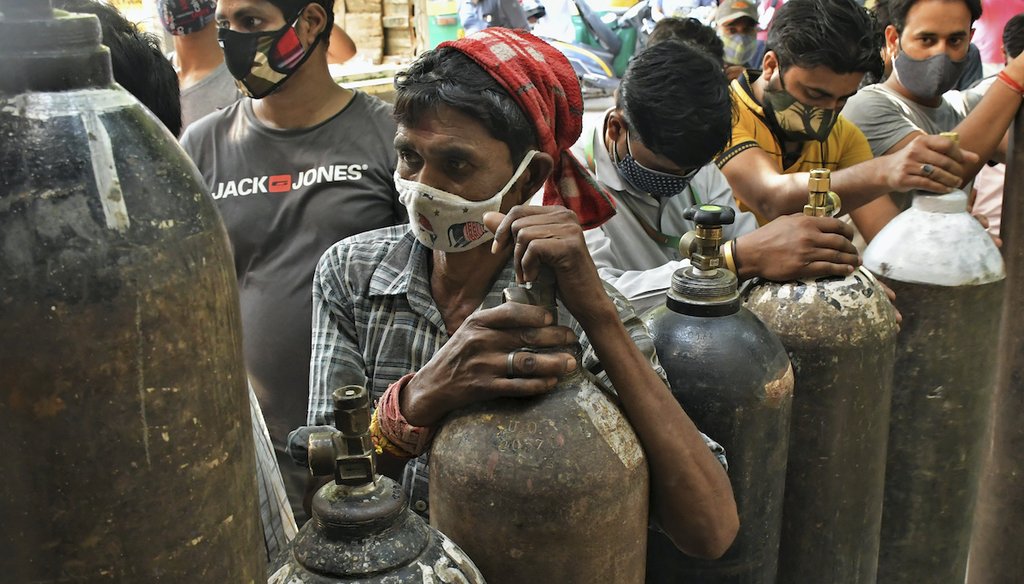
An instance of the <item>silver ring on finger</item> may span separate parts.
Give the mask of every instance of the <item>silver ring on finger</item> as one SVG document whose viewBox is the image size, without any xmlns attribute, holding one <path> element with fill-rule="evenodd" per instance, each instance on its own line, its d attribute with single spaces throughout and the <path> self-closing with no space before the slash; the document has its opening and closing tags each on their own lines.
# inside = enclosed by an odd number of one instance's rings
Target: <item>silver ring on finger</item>
<svg viewBox="0 0 1024 584">
<path fill-rule="evenodd" d="M 925 163 L 927 164 L 922 164 L 921 169 L 921 170 L 925 176 L 930 176 L 934 171 L 934 167 L 930 164 Z"/>
<path fill-rule="evenodd" d="M 511 379 L 515 377 L 515 353 L 520 352 L 517 348 L 516 350 L 510 350 L 508 358 L 505 359 L 505 378 Z"/>
<path fill-rule="evenodd" d="M 508 353 L 506 361 L 506 377 L 510 379 L 514 378 L 518 376 L 515 370 L 515 357 L 518 352 L 528 352 L 532 353 L 536 351 L 526 348 L 519 348 L 521 349 L 516 349 Z"/>
</svg>

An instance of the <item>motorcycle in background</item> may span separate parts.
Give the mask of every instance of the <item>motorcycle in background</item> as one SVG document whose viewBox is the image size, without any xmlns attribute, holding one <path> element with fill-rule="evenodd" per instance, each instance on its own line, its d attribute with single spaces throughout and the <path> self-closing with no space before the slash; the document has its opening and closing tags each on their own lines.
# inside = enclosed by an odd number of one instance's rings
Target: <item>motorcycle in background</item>
<svg viewBox="0 0 1024 584">
<path fill-rule="evenodd" d="M 648 0 L 642 0 L 620 14 L 610 10 L 598 13 L 584 0 L 572 0 L 579 14 L 580 26 L 576 26 L 576 39 L 572 42 L 550 38 L 545 38 L 550 44 L 563 53 L 572 65 L 579 79 L 584 97 L 598 97 L 611 95 L 617 87 L 631 58 L 646 44 L 646 39 L 653 24 Z"/>
</svg>

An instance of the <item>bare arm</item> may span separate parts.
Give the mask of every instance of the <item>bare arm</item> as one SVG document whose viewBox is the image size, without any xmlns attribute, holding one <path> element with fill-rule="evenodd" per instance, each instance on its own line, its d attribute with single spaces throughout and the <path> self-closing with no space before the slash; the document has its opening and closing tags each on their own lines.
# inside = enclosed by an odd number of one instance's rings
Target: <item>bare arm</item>
<svg viewBox="0 0 1024 584">
<path fill-rule="evenodd" d="M 507 216 L 492 213 L 485 218 L 488 228 L 494 230 L 497 250 L 514 248 L 518 276 L 524 281 L 533 281 L 542 264 L 555 270 L 563 302 L 586 332 L 594 350 L 618 393 L 623 407 L 647 454 L 651 476 L 651 499 L 654 518 L 680 550 L 692 555 L 711 558 L 721 556 L 731 544 L 738 530 L 738 517 L 729 480 L 723 468 L 709 450 L 698 430 L 630 337 L 605 291 L 585 245 L 583 233 L 573 212 L 556 207 L 520 207 L 512 208 Z"/>
<path fill-rule="evenodd" d="M 901 212 L 890 196 L 884 195 L 871 202 L 851 211 L 850 215 L 865 241 L 869 244 L 877 234 L 894 218 Z"/>
<path fill-rule="evenodd" d="M 357 51 L 356 45 L 350 36 L 336 23 L 333 26 L 330 36 L 327 54 L 328 63 L 341 64 L 347 61 L 355 55 Z"/>
<path fill-rule="evenodd" d="M 917 133 L 901 141 L 900 145 L 909 145 L 909 148 L 895 147 L 886 155 L 832 173 L 832 189 L 841 195 L 844 212 L 849 212 L 865 205 L 890 192 L 922 189 L 945 192 L 960 184 L 964 169 L 961 163 L 974 157 L 957 148 L 944 138 Z M 785 174 L 780 173 L 769 155 L 759 148 L 750 148 L 730 159 L 722 170 L 728 179 L 737 198 L 765 218 L 772 220 L 782 215 L 800 212 L 807 201 L 808 172 Z M 935 169 L 931 175 L 924 175 L 921 170 L 924 164 L 931 164 Z"/>
<path fill-rule="evenodd" d="M 1021 95 L 998 79 L 989 89 L 981 101 L 963 121 L 954 130 L 959 133 L 961 147 L 979 154 L 979 159 L 965 166 L 964 183 L 971 180 L 988 160 L 1004 161 L 1006 152 L 1004 138 L 1005 134 L 1021 103 Z M 1024 53 L 1011 61 L 1003 71 L 1019 84 L 1024 86 Z"/>
</svg>

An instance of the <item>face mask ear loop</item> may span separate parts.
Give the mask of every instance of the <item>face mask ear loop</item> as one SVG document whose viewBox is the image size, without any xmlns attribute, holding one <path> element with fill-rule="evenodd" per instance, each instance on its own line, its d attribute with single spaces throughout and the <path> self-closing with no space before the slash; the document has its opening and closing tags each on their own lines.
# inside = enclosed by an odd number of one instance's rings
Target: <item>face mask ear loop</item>
<svg viewBox="0 0 1024 584">
<path fill-rule="evenodd" d="M 540 151 L 536 150 L 530 150 L 525 156 L 509 180 L 505 185 L 494 197 L 503 198 L 511 188 L 515 182 L 519 179 L 534 157 Z"/>
</svg>

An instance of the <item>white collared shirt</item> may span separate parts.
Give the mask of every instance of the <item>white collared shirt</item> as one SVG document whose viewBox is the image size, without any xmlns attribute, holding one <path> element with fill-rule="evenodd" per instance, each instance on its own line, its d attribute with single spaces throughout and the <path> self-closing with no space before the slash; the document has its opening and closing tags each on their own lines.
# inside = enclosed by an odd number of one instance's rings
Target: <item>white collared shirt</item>
<svg viewBox="0 0 1024 584">
<path fill-rule="evenodd" d="M 585 232 L 586 243 L 602 279 L 614 286 L 633 304 L 638 313 L 663 304 L 675 270 L 689 265 L 689 260 L 682 257 L 678 250 L 660 245 L 649 237 L 634 214 L 639 213 L 649 225 L 667 235 L 680 236 L 695 228 L 694 223 L 683 218 L 683 210 L 695 204 L 712 204 L 731 207 L 736 211 L 736 222 L 723 228 L 725 241 L 757 229 L 756 219 L 752 213 L 739 211 L 726 178 L 713 162 L 705 165 L 695 176 L 688 189 L 676 196 L 659 200 L 648 194 L 637 192 L 619 176 L 604 141 L 603 123 L 583 132 L 572 150 L 580 161 L 592 161 L 597 180 L 609 190 L 617 204 L 617 214 L 600 227 Z"/>
</svg>

